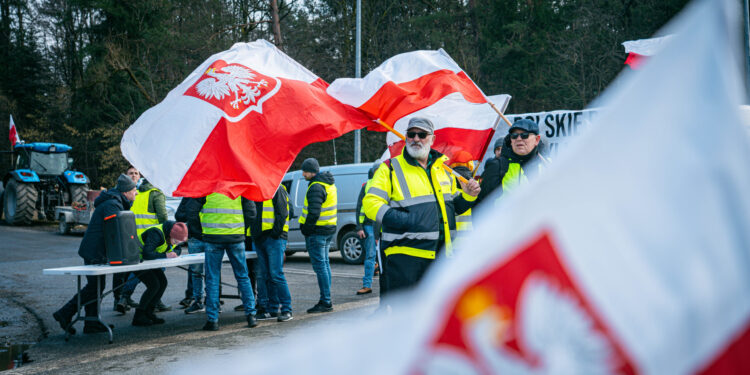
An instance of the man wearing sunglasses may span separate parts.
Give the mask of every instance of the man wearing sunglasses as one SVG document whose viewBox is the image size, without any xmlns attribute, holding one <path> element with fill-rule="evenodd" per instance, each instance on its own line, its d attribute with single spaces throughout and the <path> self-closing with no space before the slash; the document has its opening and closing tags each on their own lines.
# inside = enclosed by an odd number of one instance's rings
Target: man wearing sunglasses
<svg viewBox="0 0 750 375">
<path fill-rule="evenodd" d="M 450 255 L 456 234 L 456 215 L 463 213 L 472 207 L 480 189 L 478 183 L 472 179 L 462 186 L 463 191 L 459 191 L 457 179 L 442 167 L 449 159 L 431 147 L 435 138 L 433 122 L 425 118 L 412 118 L 408 124 L 404 151 L 398 156 L 382 163 L 375 173 L 362 203 L 367 217 L 381 224 L 381 251 L 385 256 L 381 265 L 388 293 L 413 286 L 418 282 L 437 256 L 443 253 Z"/>
<path fill-rule="evenodd" d="M 508 193 L 516 189 L 520 186 L 528 182 L 528 177 L 538 172 L 542 166 L 546 161 L 539 151 L 541 138 L 538 126 L 534 121 L 527 119 L 520 119 L 513 124 L 509 131 L 511 150 L 510 154 L 506 160 L 501 160 L 501 164 L 506 164 L 501 169 L 506 170 L 501 180 L 502 194 Z"/>
</svg>

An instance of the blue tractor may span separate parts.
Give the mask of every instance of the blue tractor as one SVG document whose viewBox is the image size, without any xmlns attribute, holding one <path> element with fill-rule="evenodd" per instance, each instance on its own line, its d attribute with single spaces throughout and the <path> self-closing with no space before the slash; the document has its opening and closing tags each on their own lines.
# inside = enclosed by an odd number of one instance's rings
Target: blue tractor
<svg viewBox="0 0 750 375">
<path fill-rule="evenodd" d="M 71 170 L 73 159 L 68 156 L 71 147 L 66 144 L 35 142 L 16 145 L 14 149 L 14 169 L 4 175 L 0 189 L 0 202 L 5 221 L 11 225 L 30 224 L 36 215 L 40 219 L 54 220 L 55 207 L 70 205 L 74 202 L 86 203 L 89 179 L 83 173 Z"/>
</svg>

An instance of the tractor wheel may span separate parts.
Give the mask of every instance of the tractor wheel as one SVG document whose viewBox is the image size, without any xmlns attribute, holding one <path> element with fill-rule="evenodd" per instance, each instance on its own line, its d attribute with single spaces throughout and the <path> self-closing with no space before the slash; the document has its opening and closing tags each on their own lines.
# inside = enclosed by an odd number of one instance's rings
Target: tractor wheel
<svg viewBox="0 0 750 375">
<path fill-rule="evenodd" d="M 10 180 L 5 188 L 4 197 L 4 202 L 3 206 L 4 210 L 5 220 L 9 225 L 30 224 L 34 216 L 36 203 L 38 198 L 38 193 L 33 185 L 19 182 L 15 180 Z"/>
<path fill-rule="evenodd" d="M 86 203 L 87 201 L 87 193 L 89 189 L 88 184 L 82 185 L 70 185 L 70 204 L 72 205 L 73 202 Z"/>
</svg>

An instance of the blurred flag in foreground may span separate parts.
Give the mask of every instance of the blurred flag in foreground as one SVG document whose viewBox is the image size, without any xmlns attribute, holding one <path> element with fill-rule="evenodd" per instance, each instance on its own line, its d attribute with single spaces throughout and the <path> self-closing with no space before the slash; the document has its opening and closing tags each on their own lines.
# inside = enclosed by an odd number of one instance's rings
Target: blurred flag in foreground
<svg viewBox="0 0 750 375">
<path fill-rule="evenodd" d="M 15 146 L 16 144 L 21 142 L 20 138 L 17 131 L 12 115 L 10 115 L 9 130 L 9 138 L 11 145 L 11 146 Z"/>
<path fill-rule="evenodd" d="M 603 108 L 591 127 L 532 183 L 503 200 L 497 210 L 493 204 L 478 210 L 475 233 L 458 246 L 455 258 L 439 261 L 414 291 L 393 303 L 393 315 L 347 325 L 337 324 L 287 340 L 282 345 L 231 359 L 221 356 L 223 373 L 416 374 L 592 374 L 620 373 L 671 374 L 750 374 L 750 167 L 750 143 L 743 131 L 737 108 L 743 95 L 737 5 L 734 0 L 695 2 L 665 28 L 676 35 L 642 70 L 625 72 L 593 105 Z M 205 370 L 184 365 L 195 373 Z M 700 109 L 700 116 L 684 108 Z"/>
<path fill-rule="evenodd" d="M 638 69 L 646 59 L 658 53 L 671 37 L 671 35 L 654 38 L 636 40 L 623 42 L 622 44 L 625 49 L 625 51 L 628 55 L 626 59 L 625 64 L 630 66 L 633 69 Z"/>
<path fill-rule="evenodd" d="M 258 40 L 251 43 L 237 43 L 229 50 L 213 55 L 193 72 L 160 103 L 142 114 L 124 134 L 121 144 L 122 154 L 156 186 L 173 196 L 205 196 L 215 191 L 233 197 L 241 195 L 259 202 L 272 197 L 285 173 L 301 149 L 311 143 L 330 140 L 350 131 L 370 124 L 371 120 L 355 109 L 340 102 L 326 94 L 327 83 L 266 41 Z"/>
<path fill-rule="evenodd" d="M 389 59 L 361 79 L 346 78 L 336 79 L 327 89 L 329 94 L 343 102 L 358 108 L 376 119 L 380 119 L 404 135 L 409 120 L 413 117 L 425 117 L 434 122 L 436 138 L 433 147 L 455 161 L 462 162 L 480 159 L 486 149 L 494 131 L 497 114 L 487 120 L 485 114 L 493 111 L 483 93 L 446 52 L 442 49 L 435 51 L 417 51 L 400 54 Z M 389 133 L 386 138 L 391 156 L 399 155 L 405 143 L 395 134 Z M 500 111 L 504 111 L 510 99 L 509 95 L 498 95 L 493 102 Z M 375 122 L 367 128 L 373 131 L 388 131 Z"/>
</svg>

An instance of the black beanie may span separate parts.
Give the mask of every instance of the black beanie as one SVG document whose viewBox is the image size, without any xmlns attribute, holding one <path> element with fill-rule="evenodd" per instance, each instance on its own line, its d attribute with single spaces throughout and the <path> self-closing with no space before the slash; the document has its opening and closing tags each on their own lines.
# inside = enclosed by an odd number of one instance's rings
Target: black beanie
<svg viewBox="0 0 750 375">
<path fill-rule="evenodd" d="M 304 160 L 301 167 L 302 171 L 307 172 L 318 173 L 320 168 L 318 161 L 314 158 L 309 158 Z"/>
</svg>

